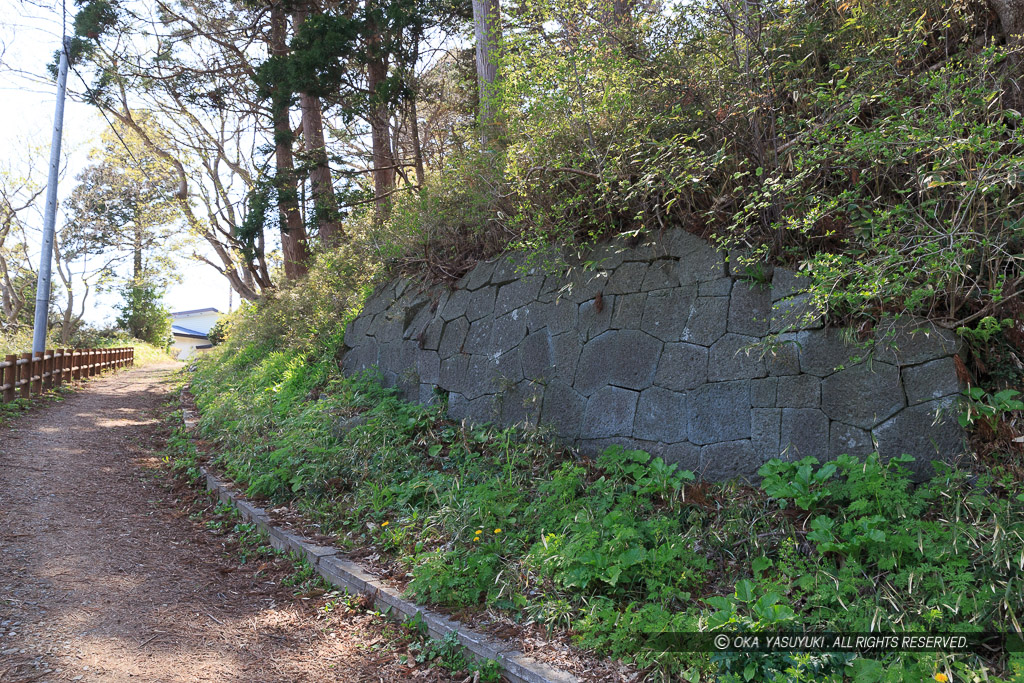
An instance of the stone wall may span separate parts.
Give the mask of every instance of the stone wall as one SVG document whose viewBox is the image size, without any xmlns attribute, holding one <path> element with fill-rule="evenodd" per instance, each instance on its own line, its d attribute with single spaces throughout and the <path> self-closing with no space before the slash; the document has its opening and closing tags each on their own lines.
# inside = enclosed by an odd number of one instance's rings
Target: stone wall
<svg viewBox="0 0 1024 683">
<path fill-rule="evenodd" d="M 830 459 L 841 453 L 863 455 L 878 450 L 884 458 L 905 452 L 915 456 L 923 474 L 933 458 L 949 459 L 963 451 L 963 435 L 955 419 L 959 386 L 954 367 L 955 336 L 925 323 L 904 319 L 889 320 L 868 334 L 869 346 L 846 343 L 844 330 L 823 327 L 796 273 L 782 268 L 757 271 L 755 279 L 730 276 L 725 257 L 705 241 L 679 229 L 637 246 L 603 245 L 554 275 L 526 267 L 516 255 L 476 266 L 452 290 L 407 279 L 394 279 L 375 293 L 346 332 L 344 367 L 350 373 L 378 365 L 387 384 L 400 387 L 407 397 L 424 402 L 437 401 L 438 388 L 448 394 L 448 414 L 454 419 L 549 426 L 558 438 L 591 453 L 613 443 L 640 448 L 713 479 L 752 475 L 770 457 Z"/>
</svg>

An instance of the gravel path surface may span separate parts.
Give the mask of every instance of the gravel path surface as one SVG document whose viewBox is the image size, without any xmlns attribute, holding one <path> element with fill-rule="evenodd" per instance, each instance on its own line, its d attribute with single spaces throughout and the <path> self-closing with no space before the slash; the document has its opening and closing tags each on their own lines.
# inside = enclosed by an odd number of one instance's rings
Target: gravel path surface
<svg viewBox="0 0 1024 683">
<path fill-rule="evenodd" d="M 324 598 L 298 598 L 278 581 L 288 571 L 286 562 L 241 565 L 223 538 L 207 530 L 188 513 L 210 505 L 206 498 L 178 484 L 160 466 L 158 452 L 167 433 L 159 417 L 169 409 L 167 377 L 176 364 L 133 369 L 92 380 L 85 389 L 58 403 L 40 407 L 0 429 L 0 682 L 22 683 L 30 681 L 338 681 L 451 680 L 440 671 L 406 666 L 400 660 L 407 642 L 398 628 L 362 611 L 339 609 L 325 613 Z"/>
</svg>

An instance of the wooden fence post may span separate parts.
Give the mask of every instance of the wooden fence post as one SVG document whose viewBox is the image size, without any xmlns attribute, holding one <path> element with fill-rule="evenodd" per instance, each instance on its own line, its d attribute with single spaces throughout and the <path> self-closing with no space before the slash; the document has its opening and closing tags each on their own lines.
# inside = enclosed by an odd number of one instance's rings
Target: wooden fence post
<svg viewBox="0 0 1024 683">
<path fill-rule="evenodd" d="M 14 400 L 18 374 L 17 369 L 17 355 L 11 354 L 6 356 L 6 362 L 9 366 L 4 369 L 0 383 L 4 385 L 2 400 L 5 404 Z"/>
<path fill-rule="evenodd" d="M 40 377 L 40 393 L 50 390 L 53 384 L 53 372 L 55 349 L 46 349 L 43 353 L 43 359 Z"/>
<path fill-rule="evenodd" d="M 29 365 L 30 395 L 37 395 L 41 393 L 41 366 L 42 352 L 38 352 L 30 354 Z"/>
<path fill-rule="evenodd" d="M 21 354 L 22 363 L 20 375 L 22 383 L 20 390 L 20 397 L 24 399 L 30 399 L 32 358 L 32 353 L 28 352 Z"/>
</svg>

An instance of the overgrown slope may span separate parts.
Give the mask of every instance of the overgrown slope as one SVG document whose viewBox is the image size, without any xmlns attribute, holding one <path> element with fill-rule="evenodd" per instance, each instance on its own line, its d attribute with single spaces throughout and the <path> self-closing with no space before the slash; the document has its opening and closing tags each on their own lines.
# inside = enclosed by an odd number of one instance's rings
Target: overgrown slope
<svg viewBox="0 0 1024 683">
<path fill-rule="evenodd" d="M 1019 659 L 933 653 L 856 657 L 849 655 L 751 655 L 668 652 L 644 647 L 650 634 L 725 629 L 753 632 L 782 629 L 844 631 L 1017 631 L 1024 604 L 1024 499 L 1009 467 L 979 474 L 940 467 L 934 480 L 913 488 L 898 459 L 886 464 L 842 458 L 830 464 L 771 462 L 763 468 L 761 487 L 703 482 L 641 452 L 611 449 L 592 462 L 547 442 L 544 435 L 461 425 L 444 418 L 444 405 L 426 407 L 405 403 L 371 377 L 345 378 L 338 368 L 341 323 L 319 330 L 315 345 L 257 335 L 263 315 L 280 316 L 287 309 L 287 296 L 242 314 L 226 344 L 199 362 L 190 386 L 202 415 L 201 431 L 220 468 L 254 495 L 301 509 L 358 556 L 376 555 L 416 598 L 481 615 L 482 608 L 497 609 L 511 620 L 542 625 L 600 653 L 634 661 L 654 674 L 728 680 L 731 672 L 745 680 L 925 680 L 940 672 L 954 680 L 1021 675 L 1024 665 Z M 193 467 L 193 456 L 184 451 L 181 467 Z"/>
</svg>

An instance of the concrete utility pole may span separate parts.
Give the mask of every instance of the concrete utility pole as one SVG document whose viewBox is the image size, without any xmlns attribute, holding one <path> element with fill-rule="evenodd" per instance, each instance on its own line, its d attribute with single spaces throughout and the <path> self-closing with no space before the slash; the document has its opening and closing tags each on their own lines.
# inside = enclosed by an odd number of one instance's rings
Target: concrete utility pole
<svg viewBox="0 0 1024 683">
<path fill-rule="evenodd" d="M 56 105 L 53 129 L 41 251 L 38 275 L 33 338 L 33 353 L 45 351 L 49 304 L 53 247 L 57 206 L 57 188 L 59 172 L 62 131 L 68 64 L 69 39 L 64 36 L 60 56 Z"/>
</svg>

